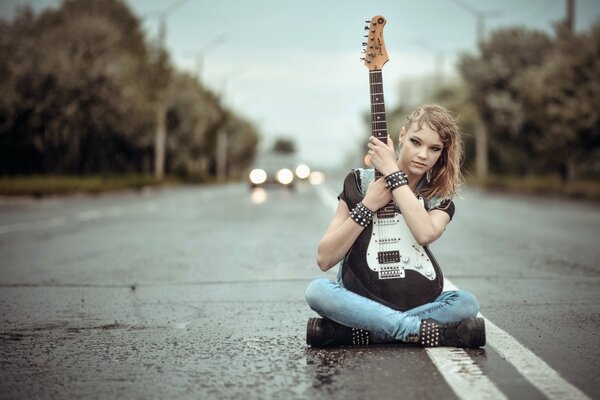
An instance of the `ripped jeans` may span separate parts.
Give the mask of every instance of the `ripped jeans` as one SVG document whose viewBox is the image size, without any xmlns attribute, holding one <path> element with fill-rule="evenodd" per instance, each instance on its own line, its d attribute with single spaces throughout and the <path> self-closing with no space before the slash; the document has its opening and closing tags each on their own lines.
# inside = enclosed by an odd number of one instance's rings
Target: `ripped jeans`
<svg viewBox="0 0 600 400">
<path fill-rule="evenodd" d="M 397 311 L 346 289 L 342 284 L 328 279 L 317 279 L 310 283 L 305 293 L 306 300 L 310 308 L 322 316 L 345 326 L 370 331 L 372 343 L 385 343 L 397 341 L 408 341 L 409 336 L 418 335 L 421 320 L 431 318 L 443 323 L 457 322 L 466 318 L 475 317 L 479 310 L 479 303 L 471 293 L 460 290 L 443 292 L 432 302 L 404 312 Z"/>
</svg>

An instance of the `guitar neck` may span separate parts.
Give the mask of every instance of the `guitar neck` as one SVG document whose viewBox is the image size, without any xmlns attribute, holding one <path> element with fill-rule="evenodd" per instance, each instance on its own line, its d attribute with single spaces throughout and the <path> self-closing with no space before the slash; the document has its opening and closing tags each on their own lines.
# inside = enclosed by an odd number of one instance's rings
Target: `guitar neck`
<svg viewBox="0 0 600 400">
<path fill-rule="evenodd" d="M 380 69 L 370 70 L 369 76 L 370 86 L 371 120 L 371 125 L 372 135 L 387 144 L 387 137 L 388 139 L 383 89 L 382 72 Z M 383 176 L 380 172 L 376 170 L 375 175 L 376 179 L 377 179 Z"/>
</svg>

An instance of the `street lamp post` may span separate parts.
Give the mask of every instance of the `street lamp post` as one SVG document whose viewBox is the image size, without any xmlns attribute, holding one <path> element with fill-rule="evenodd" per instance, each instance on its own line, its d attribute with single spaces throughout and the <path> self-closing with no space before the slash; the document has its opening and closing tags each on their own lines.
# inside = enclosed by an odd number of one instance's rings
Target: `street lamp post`
<svg viewBox="0 0 600 400">
<path fill-rule="evenodd" d="M 487 177 L 489 169 L 488 152 L 488 132 L 483 120 L 481 105 L 478 103 L 477 108 L 480 121 L 475 133 L 475 154 L 476 176 L 481 179 L 485 179 Z M 476 19 L 476 26 L 477 44 L 479 45 L 483 42 L 485 27 L 485 19 L 500 16 L 500 12 L 491 10 L 489 11 L 482 11 L 476 9 L 462 0 L 451 0 L 453 2 Z"/>
<path fill-rule="evenodd" d="M 216 154 L 216 169 L 217 179 L 222 181 L 227 178 L 227 152 L 229 136 L 226 126 L 222 126 L 217 133 Z M 221 98 L 226 108 L 227 97 L 229 92 L 228 87 L 232 80 L 237 79 L 244 75 L 247 71 L 240 69 L 234 71 L 235 75 L 233 78 L 229 77 L 224 79 L 222 85 Z M 229 73 L 230 76 L 234 75 L 233 73 Z"/>
<path fill-rule="evenodd" d="M 427 40 L 418 34 L 415 33 L 415 38 L 414 36 L 413 42 L 418 45 L 429 51 L 431 51 L 434 57 L 433 72 L 433 81 L 434 91 L 440 89 L 443 83 L 444 79 L 444 74 L 445 56 L 444 52 Z"/>
<path fill-rule="evenodd" d="M 219 46 L 224 43 L 227 42 L 228 38 L 226 34 L 220 34 L 209 41 L 207 45 L 205 45 L 202 49 L 198 51 L 196 63 L 197 63 L 197 67 L 198 79 L 202 82 L 204 78 L 205 60 L 208 53 L 215 50 Z"/>
<path fill-rule="evenodd" d="M 162 179 L 164 176 L 164 170 L 166 147 L 166 108 L 164 96 L 164 88 L 161 88 L 157 98 L 156 113 L 156 126 L 154 146 L 154 174 L 157 179 Z M 188 0 L 178 0 L 161 12 L 158 13 L 159 21 L 159 31 L 158 36 L 159 54 L 161 54 L 165 51 L 166 31 L 166 19 L 168 15 L 181 5 Z"/>
</svg>

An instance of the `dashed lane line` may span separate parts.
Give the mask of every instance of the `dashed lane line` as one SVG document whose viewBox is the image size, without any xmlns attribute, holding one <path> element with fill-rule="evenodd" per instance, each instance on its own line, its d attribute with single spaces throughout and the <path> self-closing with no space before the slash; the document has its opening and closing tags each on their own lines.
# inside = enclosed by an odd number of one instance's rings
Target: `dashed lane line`
<svg viewBox="0 0 600 400">
<path fill-rule="evenodd" d="M 9 225 L 0 226 L 0 234 L 10 233 L 17 232 L 25 231 L 35 229 L 40 229 L 51 228 L 61 226 L 66 223 L 66 218 L 62 217 L 56 217 L 52 218 L 39 220 L 23 222 Z"/>
</svg>

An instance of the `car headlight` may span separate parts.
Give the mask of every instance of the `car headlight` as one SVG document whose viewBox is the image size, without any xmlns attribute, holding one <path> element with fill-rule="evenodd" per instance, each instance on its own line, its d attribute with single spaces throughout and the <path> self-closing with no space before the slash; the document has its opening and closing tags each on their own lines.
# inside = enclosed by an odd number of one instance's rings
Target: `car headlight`
<svg viewBox="0 0 600 400">
<path fill-rule="evenodd" d="M 266 173 L 263 169 L 257 168 L 258 169 L 254 169 L 250 172 L 249 177 L 250 181 L 254 184 L 260 184 L 265 182 L 267 178 L 267 174 Z"/>
<path fill-rule="evenodd" d="M 307 179 L 310 174 L 310 169 L 307 165 L 303 164 L 301 164 L 297 166 L 295 170 L 296 176 L 301 179 Z"/>
<path fill-rule="evenodd" d="M 312 171 L 309 176 L 309 182 L 313 185 L 318 185 L 322 184 L 325 180 L 325 174 L 319 171 Z"/>
<path fill-rule="evenodd" d="M 282 184 L 286 185 L 291 183 L 293 180 L 293 174 L 291 170 L 286 168 L 283 168 L 278 171 L 276 175 L 276 179 Z"/>
</svg>

